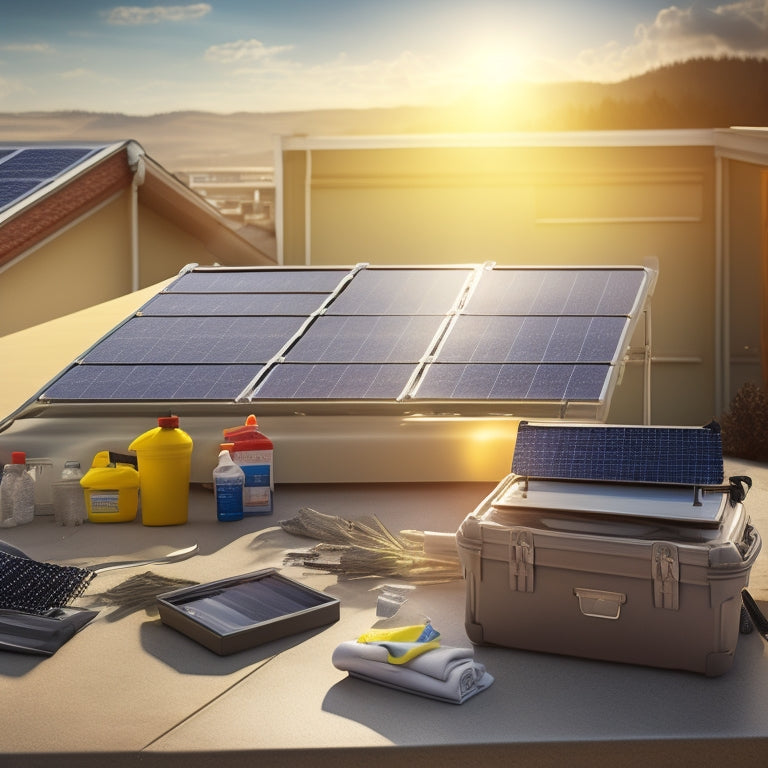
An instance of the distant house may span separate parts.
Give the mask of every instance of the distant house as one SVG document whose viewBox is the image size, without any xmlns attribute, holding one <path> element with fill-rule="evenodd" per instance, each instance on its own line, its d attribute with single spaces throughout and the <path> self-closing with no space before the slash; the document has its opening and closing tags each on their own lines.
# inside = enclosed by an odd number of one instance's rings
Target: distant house
<svg viewBox="0 0 768 768">
<path fill-rule="evenodd" d="M 494 263 L 519 266 L 658 264 L 659 273 L 652 304 L 651 422 L 659 424 L 701 424 L 721 415 L 744 382 L 768 382 L 768 277 L 768 128 L 740 129 L 357 136 L 282 136 L 275 160 L 277 261 L 284 265 Z M 640 424 L 644 370 L 637 359 L 628 359 L 623 382 L 612 405 L 609 421 Z"/>
<path fill-rule="evenodd" d="M 0 143 L 0 336 L 118 297 L 171 277 L 187 264 L 266 265 L 275 263 L 216 208 L 149 157 L 138 143 L 129 140 L 113 143 Z"/>
</svg>

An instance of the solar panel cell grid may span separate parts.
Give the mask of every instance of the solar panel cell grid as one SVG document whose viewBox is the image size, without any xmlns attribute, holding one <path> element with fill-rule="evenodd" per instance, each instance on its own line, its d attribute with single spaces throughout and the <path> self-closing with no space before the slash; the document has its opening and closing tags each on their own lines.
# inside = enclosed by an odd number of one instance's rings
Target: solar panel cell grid
<svg viewBox="0 0 768 768">
<path fill-rule="evenodd" d="M 135 399 L 235 399 L 242 395 L 254 400 L 429 400 L 602 402 L 631 327 L 626 313 L 632 310 L 643 292 L 644 269 L 542 269 L 406 268 L 337 269 L 197 269 L 183 274 L 134 316 L 95 346 L 76 367 L 64 373 L 44 395 L 51 399 Z M 243 392 L 253 380 L 256 390 Z M 616 314 L 601 314 L 607 306 Z"/>
<path fill-rule="evenodd" d="M 722 446 L 719 430 L 707 428 L 579 427 L 536 426 L 522 423 L 518 429 L 512 467 L 514 473 L 525 476 L 572 479 L 689 484 L 720 484 L 723 479 Z"/>
<path fill-rule="evenodd" d="M 426 353 L 442 322 L 442 318 L 433 316 L 335 316 L 327 315 L 316 320 L 286 356 L 287 362 L 372 362 L 376 363 L 399 362 L 418 363 Z"/>
<path fill-rule="evenodd" d="M 4 179 L 13 179 L 42 180 L 54 178 L 64 171 L 81 161 L 94 151 L 90 148 L 36 148 L 34 149 L 24 149 L 12 156 L 0 161 L 0 177 Z"/>
<path fill-rule="evenodd" d="M 402 393 L 413 370 L 413 366 L 406 364 L 399 365 L 395 364 L 285 364 L 274 367 L 253 394 L 256 399 L 371 399 L 394 400 Z"/>
<path fill-rule="evenodd" d="M 118 362 L 122 364 L 131 363 L 266 363 L 282 349 L 299 329 L 304 320 L 294 317 L 134 317 L 98 345 L 84 357 L 85 364 Z"/>
<path fill-rule="evenodd" d="M 344 278 L 349 274 L 349 270 L 257 270 L 195 271 L 185 273 L 165 289 L 169 293 L 247 293 L 258 294 L 281 293 L 316 293 L 329 294 L 334 292 Z"/>
<path fill-rule="evenodd" d="M 163 293 L 151 300 L 142 310 L 142 316 L 277 316 L 306 318 L 319 310 L 327 294 L 307 293 L 272 293 L 264 294 L 242 293 Z"/>
</svg>

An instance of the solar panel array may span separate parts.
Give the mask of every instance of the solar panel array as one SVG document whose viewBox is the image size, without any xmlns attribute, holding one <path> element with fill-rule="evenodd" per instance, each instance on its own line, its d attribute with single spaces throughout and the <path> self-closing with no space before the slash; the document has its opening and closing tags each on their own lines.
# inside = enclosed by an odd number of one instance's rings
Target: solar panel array
<svg viewBox="0 0 768 768">
<path fill-rule="evenodd" d="M 56 179 L 102 149 L 107 145 L 30 147 L 1 145 L 0 150 L 0 212 L 8 208 Z"/>
<path fill-rule="evenodd" d="M 532 425 L 522 422 L 518 429 L 512 466 L 513 473 L 523 476 L 544 478 L 707 485 L 720 484 L 723 479 L 722 447 L 720 430 L 714 425 L 703 428 L 656 427 L 612 427 Z"/>
<path fill-rule="evenodd" d="M 450 267 L 358 267 L 351 269 L 327 268 L 197 268 L 183 274 L 57 378 L 41 396 L 50 401 L 189 400 L 265 401 L 332 400 L 443 401 L 604 401 L 614 369 L 624 355 L 633 322 L 644 305 L 649 287 L 648 272 L 640 267 L 546 269 L 472 266 Z"/>
</svg>

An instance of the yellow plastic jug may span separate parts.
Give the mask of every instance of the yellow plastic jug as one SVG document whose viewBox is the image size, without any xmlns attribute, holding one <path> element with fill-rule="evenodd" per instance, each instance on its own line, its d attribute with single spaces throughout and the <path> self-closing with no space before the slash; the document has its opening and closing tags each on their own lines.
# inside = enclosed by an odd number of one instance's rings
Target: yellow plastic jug
<svg viewBox="0 0 768 768">
<path fill-rule="evenodd" d="M 95 455 L 90 469 L 80 480 L 80 484 L 83 489 L 89 522 L 122 522 L 131 521 L 136 518 L 138 505 L 139 479 L 137 470 L 131 464 L 113 463 L 109 451 L 101 451 Z"/>
<path fill-rule="evenodd" d="M 189 435 L 179 428 L 179 416 L 158 417 L 158 426 L 135 438 L 128 448 L 137 454 L 140 490 L 141 522 L 147 526 L 179 525 L 187 522 L 190 473 L 193 442 Z"/>
</svg>

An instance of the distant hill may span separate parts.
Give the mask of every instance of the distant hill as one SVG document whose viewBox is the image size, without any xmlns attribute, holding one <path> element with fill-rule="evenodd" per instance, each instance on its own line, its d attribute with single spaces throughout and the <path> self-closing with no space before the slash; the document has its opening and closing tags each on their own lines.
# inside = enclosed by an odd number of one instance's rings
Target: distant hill
<svg viewBox="0 0 768 768">
<path fill-rule="evenodd" d="M 0 113 L 0 141 L 94 140 L 136 139 L 154 159 L 173 172 L 209 165 L 232 166 L 271 165 L 274 135 L 306 134 L 323 135 L 391 134 L 458 132 L 541 131 L 728 127 L 732 125 L 768 126 L 768 59 L 698 59 L 661 68 L 618 83 L 557 83 L 514 87 L 490 109 L 478 103 L 465 102 L 445 107 L 408 107 L 354 110 L 348 109 L 287 112 L 218 114 L 192 111 L 144 116 L 83 112 Z M 527 99 L 518 102 L 521 92 Z"/>
</svg>

